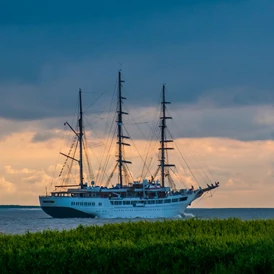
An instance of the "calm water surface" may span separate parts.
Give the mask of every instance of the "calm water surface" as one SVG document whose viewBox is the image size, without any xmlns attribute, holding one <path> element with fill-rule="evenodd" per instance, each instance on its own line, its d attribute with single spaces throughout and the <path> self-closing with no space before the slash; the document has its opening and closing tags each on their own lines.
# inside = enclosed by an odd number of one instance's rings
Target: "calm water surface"
<svg viewBox="0 0 274 274">
<path fill-rule="evenodd" d="M 79 225 L 102 225 L 110 223 L 131 222 L 136 222 L 144 219 L 137 218 L 135 219 L 86 219 L 82 218 L 64 219 L 56 219 L 52 218 L 46 214 L 39 208 L 24 208 L 0 207 L 0 233 L 15 234 L 23 234 L 28 231 L 33 232 L 42 231 L 47 229 L 56 230 L 66 230 L 75 228 Z M 189 208 L 181 218 L 187 218 L 212 219 L 216 218 L 220 219 L 237 218 L 244 220 L 261 219 L 274 219 L 274 208 L 237 208 L 215 209 L 207 209 Z M 153 221 L 150 218 L 146 220 Z M 164 220 L 162 219 L 153 219 L 156 220 Z"/>
</svg>

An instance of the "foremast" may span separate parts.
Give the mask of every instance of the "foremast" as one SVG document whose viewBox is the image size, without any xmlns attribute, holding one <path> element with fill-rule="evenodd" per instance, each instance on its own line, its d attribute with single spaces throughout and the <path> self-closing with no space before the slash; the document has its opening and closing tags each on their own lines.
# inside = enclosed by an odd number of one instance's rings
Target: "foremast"
<svg viewBox="0 0 274 274">
<path fill-rule="evenodd" d="M 160 125 L 161 131 L 160 147 L 159 149 L 161 152 L 160 162 L 161 176 L 161 183 L 162 187 L 165 187 L 165 176 L 170 174 L 165 174 L 165 167 L 173 167 L 176 165 L 172 164 L 168 164 L 166 160 L 167 156 L 167 150 L 173 150 L 173 148 L 169 147 L 167 147 L 167 143 L 170 143 L 174 141 L 171 139 L 166 139 L 166 127 L 167 129 L 166 120 L 168 119 L 172 119 L 172 117 L 170 117 L 166 116 L 166 104 L 171 104 L 165 100 L 165 83 L 162 87 L 162 97 L 161 108 L 162 108 L 161 112 L 162 116 L 160 117 L 161 121 Z"/>
<path fill-rule="evenodd" d="M 80 171 L 79 169 L 80 184 L 79 184 L 82 190 L 83 186 L 83 134 L 84 136 L 83 129 L 83 120 L 82 101 L 82 91 L 83 90 L 79 89 L 79 118 L 78 122 L 79 132 L 76 132 L 71 125 L 67 122 L 64 123 L 64 125 L 68 125 L 71 130 L 73 131 L 77 138 L 79 143 L 79 160 L 75 158 L 61 152 L 59 153 L 62 155 L 74 161 L 78 162 Z M 64 167 L 64 165 L 59 175 L 60 176 Z"/>
<path fill-rule="evenodd" d="M 124 139 L 131 139 L 127 136 L 123 135 L 123 115 L 128 115 L 128 113 L 124 112 L 122 106 L 123 100 L 127 99 L 126 98 L 122 96 L 122 83 L 124 83 L 124 82 L 121 77 L 121 71 L 119 71 L 118 74 L 118 99 L 117 124 L 118 132 L 117 136 L 118 152 L 118 160 L 117 158 L 119 175 L 118 174 L 120 188 L 124 187 L 123 186 L 123 164 L 131 164 L 131 162 L 124 159 L 123 152 L 123 146 L 130 146 L 130 144 L 124 142 Z"/>
<path fill-rule="evenodd" d="M 83 90 L 79 89 L 79 122 L 78 120 L 79 126 L 79 132 L 78 136 L 79 142 L 79 151 L 80 157 L 79 161 L 80 173 L 80 184 L 81 190 L 83 187 L 83 119 L 82 102 L 82 91 Z"/>
</svg>

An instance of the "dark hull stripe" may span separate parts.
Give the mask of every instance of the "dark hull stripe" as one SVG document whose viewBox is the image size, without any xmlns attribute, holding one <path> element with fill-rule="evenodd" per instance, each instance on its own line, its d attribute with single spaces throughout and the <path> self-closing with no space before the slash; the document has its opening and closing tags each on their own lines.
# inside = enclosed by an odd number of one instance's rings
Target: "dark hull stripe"
<svg viewBox="0 0 274 274">
<path fill-rule="evenodd" d="M 55 206 L 49 207 L 45 207 L 41 206 L 42 210 L 47 214 L 54 218 L 94 218 L 95 216 L 96 215 L 86 213 L 72 208 L 64 207 L 53 207 Z"/>
</svg>

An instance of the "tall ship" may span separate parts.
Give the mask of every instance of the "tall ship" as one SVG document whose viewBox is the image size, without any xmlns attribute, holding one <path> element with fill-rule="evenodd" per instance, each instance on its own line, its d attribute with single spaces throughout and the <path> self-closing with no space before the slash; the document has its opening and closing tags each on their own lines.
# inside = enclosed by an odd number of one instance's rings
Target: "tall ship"
<svg viewBox="0 0 274 274">
<path fill-rule="evenodd" d="M 103 186 L 95 181 L 85 182 L 83 167 L 84 157 L 83 149 L 84 147 L 83 142 L 85 136 L 83 122 L 82 91 L 79 89 L 79 108 L 78 127 L 76 130 L 66 122 L 74 134 L 79 152 L 79 159 L 72 156 L 61 153 L 65 156 L 67 160 L 78 162 L 79 170 L 79 183 L 74 185 L 56 185 L 54 191 L 43 196 L 39 196 L 40 205 L 43 211 L 54 218 L 159 218 L 165 218 L 176 217 L 183 214 L 186 208 L 195 200 L 199 198 L 205 193 L 211 191 L 219 186 L 219 182 L 208 184 L 206 188 L 199 187 L 195 189 L 194 187 L 188 188 L 177 189 L 176 183 L 168 183 L 170 171 L 175 165 L 168 162 L 168 151 L 174 148 L 169 145 L 174 142 L 171 138 L 167 138 L 167 120 L 172 119 L 167 114 L 167 107 L 166 94 L 165 85 L 162 86 L 161 105 L 161 112 L 159 126 L 160 130 L 159 151 L 159 164 L 157 169 L 158 179 L 154 176 L 131 181 L 125 180 L 126 172 L 131 162 L 126 159 L 124 154 L 125 148 L 130 145 L 127 141 L 130 137 L 125 134 L 123 124 L 123 117 L 128 114 L 123 109 L 123 102 L 126 98 L 122 94 L 123 81 L 120 70 L 118 73 L 118 84 L 116 126 L 117 139 L 116 144 L 118 148 L 115 167 L 118 175 L 118 181 L 111 187 Z"/>
</svg>

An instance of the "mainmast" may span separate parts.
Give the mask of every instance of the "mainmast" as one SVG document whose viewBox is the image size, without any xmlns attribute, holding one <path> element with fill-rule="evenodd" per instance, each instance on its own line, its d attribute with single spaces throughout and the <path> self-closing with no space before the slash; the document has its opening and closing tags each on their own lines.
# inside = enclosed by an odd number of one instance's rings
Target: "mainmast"
<svg viewBox="0 0 274 274">
<path fill-rule="evenodd" d="M 123 172 L 122 174 L 123 168 L 123 163 L 126 163 L 131 164 L 131 162 L 123 159 L 123 145 L 130 146 L 130 144 L 126 143 L 123 142 L 123 139 L 129 139 L 129 137 L 123 135 L 123 114 L 129 114 L 127 113 L 122 111 L 122 100 L 127 98 L 123 97 L 122 96 L 122 83 L 124 82 L 121 78 L 121 71 L 119 71 L 118 76 L 118 112 L 117 110 L 118 116 L 117 122 L 118 132 L 118 136 L 117 134 L 118 140 L 117 142 L 118 146 L 118 161 L 117 159 L 119 170 L 119 180 L 120 188 L 124 187 L 123 186 Z"/>
<path fill-rule="evenodd" d="M 83 124 L 82 120 L 83 116 L 82 107 L 82 97 L 81 95 L 82 91 L 83 90 L 79 89 L 79 109 L 80 113 L 79 120 L 79 135 L 78 133 L 80 155 L 79 163 L 80 171 L 80 182 L 81 190 L 83 187 Z"/>
<path fill-rule="evenodd" d="M 168 154 L 164 152 L 167 150 L 172 150 L 174 149 L 170 147 L 166 147 L 166 143 L 171 142 L 173 142 L 174 141 L 170 139 L 166 139 L 166 120 L 168 119 L 172 119 L 172 117 L 167 117 L 166 114 L 166 104 L 170 104 L 170 102 L 166 102 L 165 99 L 165 85 L 163 85 L 162 90 L 162 103 L 161 101 L 162 107 L 162 117 L 160 117 L 161 121 L 161 126 L 160 124 L 161 132 L 161 138 L 160 143 L 161 147 L 158 149 L 161 150 L 160 166 L 161 168 L 161 181 L 162 187 L 165 187 L 165 167 L 171 167 L 176 165 L 170 164 L 166 164 L 166 154 Z"/>
</svg>

